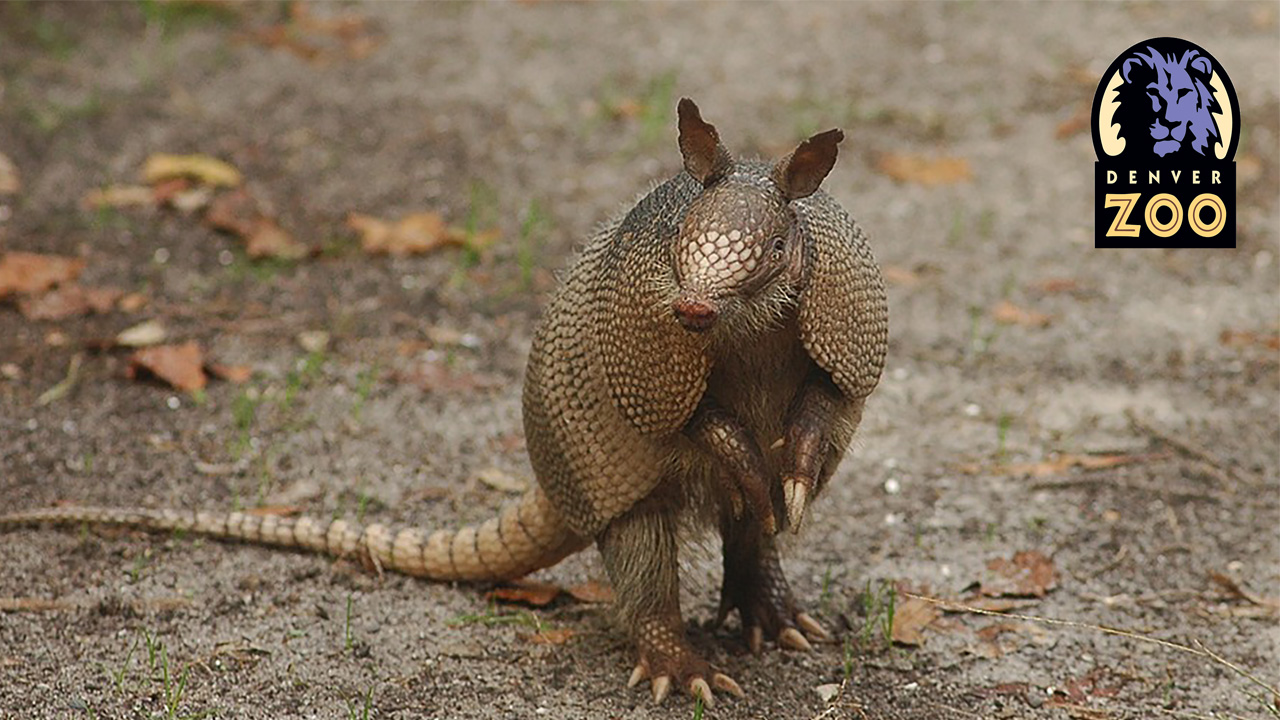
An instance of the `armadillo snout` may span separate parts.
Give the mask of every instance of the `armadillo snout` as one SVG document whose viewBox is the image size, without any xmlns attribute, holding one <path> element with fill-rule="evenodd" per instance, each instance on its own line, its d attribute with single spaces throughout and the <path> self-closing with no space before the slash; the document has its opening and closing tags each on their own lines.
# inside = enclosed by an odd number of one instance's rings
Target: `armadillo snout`
<svg viewBox="0 0 1280 720">
<path fill-rule="evenodd" d="M 709 302 L 702 300 L 680 299 L 673 304 L 673 310 L 680 324 L 687 330 L 694 332 L 703 332 L 711 328 L 718 316 L 718 312 L 715 306 Z"/>
</svg>

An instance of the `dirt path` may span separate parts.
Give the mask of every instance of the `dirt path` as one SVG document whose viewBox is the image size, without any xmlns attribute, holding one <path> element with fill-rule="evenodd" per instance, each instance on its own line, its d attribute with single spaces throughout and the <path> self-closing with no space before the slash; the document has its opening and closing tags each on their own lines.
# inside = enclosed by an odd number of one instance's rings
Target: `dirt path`
<svg viewBox="0 0 1280 720">
<path fill-rule="evenodd" d="M 849 678 L 828 718 L 1254 718 L 1280 713 L 1263 689 L 1209 657 L 1093 629 L 963 614 L 932 615 L 897 600 L 899 630 L 923 624 L 923 646 L 884 643 L 890 586 L 951 600 L 1001 594 L 995 561 L 1019 556 L 1030 568 L 1016 612 L 1117 628 L 1219 654 L 1274 687 L 1279 682 L 1280 372 L 1280 177 L 1280 10 L 1275 3 L 658 5 L 457 4 L 317 6 L 306 23 L 272 4 L 231 12 L 179 4 L 0 5 L 0 152 L 16 164 L 22 189 L 0 198 L 0 248 L 84 257 L 83 284 L 139 293 L 142 308 L 59 320 L 28 320 L 13 302 L 0 305 L 0 508 L 34 508 L 56 503 L 232 508 L 269 504 L 431 527 L 484 517 L 509 496 L 478 477 L 529 479 L 519 420 L 519 386 L 532 320 L 571 250 L 592 226 L 679 165 L 672 123 L 676 98 L 692 95 L 735 152 L 775 155 L 812 131 L 841 125 L 849 136 L 826 187 L 866 225 L 892 285 L 890 364 L 850 456 L 785 561 L 797 593 L 847 641 L 807 654 L 771 651 L 754 659 L 733 632 L 700 629 L 714 613 L 719 570 L 712 552 L 693 552 L 685 607 L 700 645 L 747 688 L 748 699 L 717 705 L 714 717 L 811 718 L 829 706 L 821 695 Z M 241 546 L 129 533 L 21 530 L 0 537 L 0 717 L 367 717 L 387 718 L 690 717 L 683 699 L 660 708 L 623 686 L 631 659 L 602 606 L 561 599 L 544 608 L 487 607 L 483 589 L 375 577 L 350 564 Z M 1092 143 L 1076 117 L 1111 58 L 1137 40 L 1167 34 L 1194 39 L 1229 69 L 1243 108 L 1238 251 L 1099 251 L 1092 249 Z M 208 153 L 233 163 L 279 226 L 323 252 L 300 262 L 250 261 L 240 242 L 173 208 L 85 210 L 80 199 L 101 186 L 138 182 L 139 167 L 155 152 Z M 198 340 L 213 359 L 254 369 L 249 383 L 212 383 L 200 398 L 125 376 L 128 353 L 93 344 L 148 319 L 161 319 L 173 340 Z M 351 211 L 389 218 L 430 209 L 477 235 L 496 227 L 499 238 L 485 248 L 392 259 L 365 255 L 343 221 Z M 970 179 L 936 186 L 890 178 L 883 163 L 911 153 L 958 159 Z M 567 587 L 602 575 L 593 551 L 538 576 Z M 297 334 L 322 329 L 331 339 L 323 349 L 299 347 Z M 48 397 L 79 353 L 81 366 L 68 393 Z"/>
</svg>

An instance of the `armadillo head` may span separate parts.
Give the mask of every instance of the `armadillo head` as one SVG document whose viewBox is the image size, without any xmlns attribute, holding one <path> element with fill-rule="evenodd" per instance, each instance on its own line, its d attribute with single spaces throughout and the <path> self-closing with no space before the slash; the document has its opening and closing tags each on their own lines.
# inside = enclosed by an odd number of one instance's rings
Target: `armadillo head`
<svg viewBox="0 0 1280 720">
<path fill-rule="evenodd" d="M 671 308 L 682 326 L 695 333 L 722 327 L 758 326 L 777 317 L 788 302 L 793 301 L 804 274 L 805 246 L 792 202 L 813 194 L 834 164 L 837 144 L 844 136 L 838 129 L 814 136 L 772 167 L 759 163 L 736 163 L 720 142 L 715 127 L 703 121 L 695 103 L 683 98 L 678 107 L 681 149 L 686 170 L 705 187 L 689 206 L 673 250 L 673 265 L 678 291 Z"/>
</svg>

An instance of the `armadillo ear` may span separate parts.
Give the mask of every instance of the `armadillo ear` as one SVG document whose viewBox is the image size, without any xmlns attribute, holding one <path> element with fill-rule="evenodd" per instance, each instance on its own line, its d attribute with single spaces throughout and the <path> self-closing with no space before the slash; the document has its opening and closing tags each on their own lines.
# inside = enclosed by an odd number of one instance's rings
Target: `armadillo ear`
<svg viewBox="0 0 1280 720">
<path fill-rule="evenodd" d="M 695 103 L 688 98 L 682 98 L 678 105 L 679 146 L 684 160 L 684 166 L 687 172 L 704 186 L 709 186 L 725 175 L 731 167 L 732 159 L 728 151 L 720 142 L 716 128 L 703 120 Z"/>
<path fill-rule="evenodd" d="M 773 179 L 788 201 L 807 197 L 817 190 L 834 165 L 838 154 L 837 146 L 844 138 L 843 132 L 837 128 L 813 136 L 801 143 L 794 152 L 780 160 L 776 165 L 773 172 Z"/>
</svg>

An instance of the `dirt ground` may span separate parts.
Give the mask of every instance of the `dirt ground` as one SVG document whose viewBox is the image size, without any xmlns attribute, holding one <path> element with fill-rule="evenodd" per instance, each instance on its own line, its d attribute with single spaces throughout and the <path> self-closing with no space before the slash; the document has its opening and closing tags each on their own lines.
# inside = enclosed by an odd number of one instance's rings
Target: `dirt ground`
<svg viewBox="0 0 1280 720">
<path fill-rule="evenodd" d="M 1280 716 L 1264 685 L 1280 685 L 1280 351 L 1280 178 L 1280 5 L 1264 4 L 586 4 L 529 3 L 320 5 L 302 20 L 277 3 L 233 9 L 145 3 L 0 5 L 0 151 L 16 165 L 22 188 L 0 199 L 0 248 L 83 257 L 82 283 L 140 293 L 142 308 L 52 321 L 28 320 L 11 301 L 0 309 L 0 508 L 38 508 L 60 503 L 227 509 L 266 505 L 429 528 L 482 519 L 511 497 L 491 479 L 531 480 L 519 418 L 520 384 L 533 321 L 575 245 L 600 221 L 679 168 L 674 101 L 692 95 L 735 153 L 777 156 L 811 132 L 839 125 L 848 135 L 826 188 L 867 227 L 890 282 L 891 338 L 888 367 L 851 452 L 784 561 L 797 594 L 842 640 L 807 654 L 774 650 L 753 658 L 732 628 L 710 630 L 721 570 L 710 541 L 687 553 L 685 610 L 696 644 L 746 688 L 747 699 L 718 702 L 709 718 L 1252 718 Z M 488 604 L 485 588 L 376 576 L 347 561 L 186 538 L 86 529 L 19 529 L 0 539 L 0 718 L 336 718 L 693 717 L 684 696 L 653 707 L 646 692 L 623 688 L 632 659 L 605 606 L 560 599 L 540 608 Z M 1092 248 L 1093 150 L 1081 113 L 1107 63 L 1136 40 L 1180 36 L 1204 46 L 1229 70 L 1243 110 L 1236 251 L 1100 251 Z M 206 153 L 233 163 L 279 225 L 322 253 L 296 262 L 248 259 L 240 241 L 175 208 L 86 209 L 80 199 L 102 186 L 137 183 L 145 159 L 155 152 Z M 991 563 L 1024 551 L 1042 553 L 1037 597 L 1002 606 L 1069 625 L 950 612 L 926 624 L 920 645 L 884 642 L 888 587 L 969 603 L 997 579 Z M 215 382 L 199 397 L 126 376 L 129 353 L 100 342 L 151 318 L 162 321 L 172 341 L 198 340 L 213 360 L 252 367 L 248 383 Z M 401 258 L 367 256 L 344 221 L 351 211 L 389 218 L 430 210 L 474 231 L 499 230 L 491 246 Z M 884 160 L 909 154 L 959 159 L 971 177 L 934 185 L 889 176 Z M 594 549 L 536 576 L 565 586 L 602 578 Z M 303 349 L 299 333 L 327 331 L 328 347 Z M 50 396 L 80 356 L 74 384 Z"/>
</svg>

